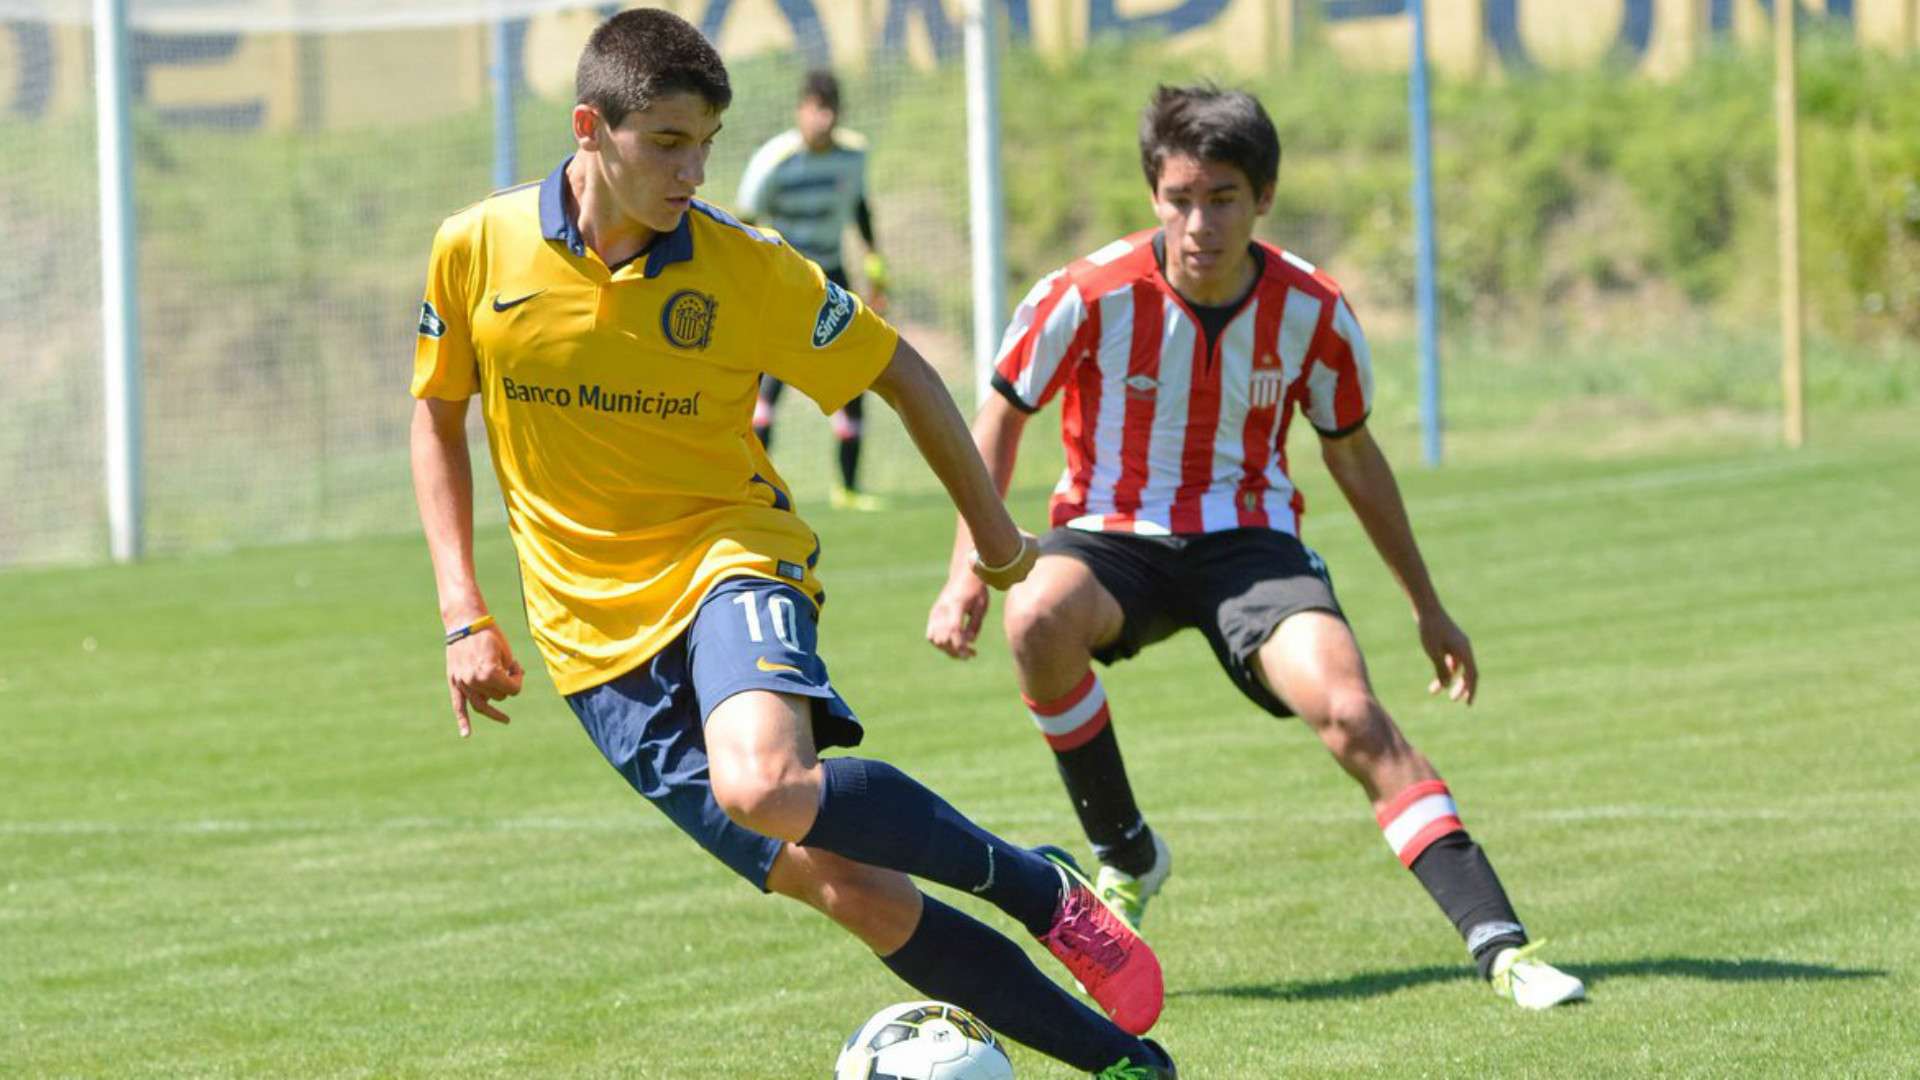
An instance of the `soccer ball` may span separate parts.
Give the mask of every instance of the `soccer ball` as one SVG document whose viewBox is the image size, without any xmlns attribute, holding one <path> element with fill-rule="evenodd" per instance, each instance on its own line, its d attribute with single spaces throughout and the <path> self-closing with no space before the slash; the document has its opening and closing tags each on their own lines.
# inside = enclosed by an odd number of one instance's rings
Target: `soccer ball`
<svg viewBox="0 0 1920 1080">
<path fill-rule="evenodd" d="M 833 1080 L 1013 1080 L 1013 1067 L 994 1034 L 981 1021 L 957 1006 L 940 1002 L 920 1001 L 893 1005 L 878 1012 L 850 1035 L 836 1062 Z"/>
</svg>

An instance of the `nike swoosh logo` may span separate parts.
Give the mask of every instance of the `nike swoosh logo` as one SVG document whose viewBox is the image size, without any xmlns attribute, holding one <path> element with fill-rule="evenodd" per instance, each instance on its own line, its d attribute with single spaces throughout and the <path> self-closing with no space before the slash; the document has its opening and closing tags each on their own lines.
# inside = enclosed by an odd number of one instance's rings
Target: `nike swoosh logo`
<svg viewBox="0 0 1920 1080">
<path fill-rule="evenodd" d="M 504 312 L 541 294 L 546 290 L 541 289 L 512 300 L 502 301 L 498 292 L 492 302 L 494 312 Z"/>
<path fill-rule="evenodd" d="M 801 675 L 800 669 L 790 665 L 775 663 L 771 662 L 764 657 L 756 657 L 756 667 L 763 672 L 789 672 Z"/>
<path fill-rule="evenodd" d="M 986 850 L 988 858 L 987 878 L 982 884 L 971 889 L 974 894 L 983 894 L 994 886 L 996 875 L 996 869 L 994 851 L 989 845 Z"/>
</svg>

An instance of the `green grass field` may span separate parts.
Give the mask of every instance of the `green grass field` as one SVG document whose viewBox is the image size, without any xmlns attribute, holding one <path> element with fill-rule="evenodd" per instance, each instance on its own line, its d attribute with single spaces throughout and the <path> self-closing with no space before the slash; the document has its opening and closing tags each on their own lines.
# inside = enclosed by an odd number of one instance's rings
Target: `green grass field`
<svg viewBox="0 0 1920 1080">
<path fill-rule="evenodd" d="M 1265 719 L 1232 693 L 1197 636 L 1186 635 L 1106 675 L 1143 804 L 1178 853 L 1178 871 L 1147 925 L 1166 966 L 1171 998 L 1158 1033 L 1199 1080 L 1281 1076 L 1915 1076 L 1920 1058 L 1920 438 L 1909 415 L 1863 429 L 1816 428 L 1824 441 L 1804 452 L 1710 449 L 1631 459 L 1539 462 L 1498 454 L 1432 473 L 1396 453 L 1430 563 L 1482 657 L 1484 699 L 1469 711 L 1432 702 L 1404 606 L 1310 455 L 1296 451 L 1314 505 L 1307 536 L 1329 559 L 1388 706 L 1449 777 L 1467 818 L 1554 960 L 1588 979 L 1592 1003 L 1546 1015 L 1521 1014 L 1471 979 L 1457 938 L 1381 841 L 1363 801 L 1303 729 Z M 825 1077 L 841 1037 L 872 1010 L 910 994 L 850 939 L 798 905 L 757 896 L 687 842 L 603 765 L 543 676 L 532 676 L 510 726 L 458 741 L 445 707 L 431 578 L 419 539 L 405 535 L 112 567 L 0 574 L 0 1076 Z M 867 751 L 904 765 L 992 828 L 1023 841 L 1079 840 L 1047 755 L 1020 710 L 1001 642 L 962 667 L 921 643 L 925 609 L 938 586 L 949 518 L 932 497 L 907 495 L 886 518 L 817 514 L 830 591 L 822 650 L 869 730 Z M 494 607 L 513 612 L 511 553 L 497 528 L 480 545 Z M 1070 1074 L 1016 1047 L 1023 1079 Z M 1028 488 L 1016 504 L 1034 522 L 1042 492 Z"/>
</svg>

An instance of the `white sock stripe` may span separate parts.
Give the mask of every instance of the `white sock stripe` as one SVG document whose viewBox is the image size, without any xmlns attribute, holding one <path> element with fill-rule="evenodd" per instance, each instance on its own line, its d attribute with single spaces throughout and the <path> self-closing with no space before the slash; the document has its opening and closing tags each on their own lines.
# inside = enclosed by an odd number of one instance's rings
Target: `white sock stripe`
<svg viewBox="0 0 1920 1080">
<path fill-rule="evenodd" d="M 1466 937 L 1466 949 L 1470 955 L 1478 952 L 1483 945 L 1497 937 L 1508 935 L 1526 936 L 1524 927 L 1517 922 L 1501 921 L 1490 921 L 1473 926 Z"/>
<path fill-rule="evenodd" d="M 1457 808 L 1449 795 L 1437 793 L 1420 798 L 1408 806 L 1382 828 L 1385 838 L 1396 855 L 1401 854 L 1408 843 L 1423 829 L 1434 822 L 1447 817 L 1457 817 Z"/>
<path fill-rule="evenodd" d="M 1038 728 L 1047 735 L 1057 737 L 1069 734 L 1094 719 L 1107 704 L 1103 685 L 1096 679 L 1091 689 L 1081 701 L 1058 714 L 1048 715 L 1030 708 L 1029 713 Z"/>
</svg>

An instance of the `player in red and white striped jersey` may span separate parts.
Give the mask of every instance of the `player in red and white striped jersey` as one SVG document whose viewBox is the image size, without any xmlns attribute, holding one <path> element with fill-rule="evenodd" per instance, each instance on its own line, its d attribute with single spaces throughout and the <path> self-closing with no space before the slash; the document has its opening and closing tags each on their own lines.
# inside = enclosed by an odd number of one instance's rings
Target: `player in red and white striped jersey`
<svg viewBox="0 0 1920 1080">
<path fill-rule="evenodd" d="M 1154 535 L 1208 533 L 1247 526 L 1295 534 L 1302 503 L 1288 476 L 1284 447 L 1296 405 L 1325 437 L 1336 438 L 1359 431 L 1371 406 L 1372 380 L 1365 339 L 1338 286 L 1310 264 L 1269 244 L 1253 244 L 1241 255 L 1241 277 L 1212 305 L 1167 285 L 1165 231 L 1156 229 L 1126 237 L 1041 280 L 1017 310 L 1002 347 L 994 382 L 1009 407 L 1030 414 L 1060 395 L 1068 466 L 1051 504 L 1053 526 Z"/>
<path fill-rule="evenodd" d="M 1002 342 L 991 398 L 974 422 L 974 439 L 1004 493 L 1027 417 L 1058 397 L 1067 467 L 1051 501 L 1051 526 L 1035 571 L 1008 595 L 1005 623 L 1028 710 L 1049 745 L 1100 864 L 1101 895 L 1136 924 L 1172 868 L 1169 848 L 1138 811 L 1115 737 L 1110 706 L 1091 662 L 1113 663 L 1188 626 L 1200 630 L 1241 692 L 1274 716 L 1299 715 L 1366 793 L 1389 845 L 1455 924 L 1485 978 L 1518 1003 L 1538 1009 L 1585 995 L 1580 981 L 1538 960 L 1496 874 L 1462 825 L 1447 786 L 1378 702 L 1322 561 L 1297 538 L 1304 503 L 1289 477 L 1286 434 L 1296 412 L 1317 431 L 1323 460 L 1409 601 L 1435 676 L 1430 689 L 1470 704 L 1478 681 L 1470 641 L 1443 607 L 1418 549 L 1391 468 L 1365 427 L 1374 392 L 1367 343 L 1340 286 L 1303 259 L 1252 238 L 1256 221 L 1271 207 L 1281 150 L 1266 111 L 1250 95 L 1206 86 L 1158 89 L 1142 118 L 1140 147 L 1158 227 L 1119 240 L 1041 279 L 1021 304 Z M 969 657 L 987 609 L 987 592 L 969 568 L 971 544 L 962 524 L 949 581 L 930 613 L 928 640 L 954 657 Z"/>
</svg>

